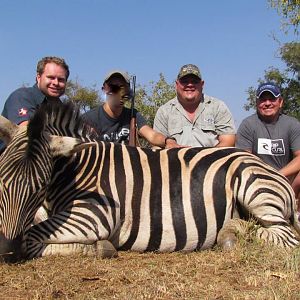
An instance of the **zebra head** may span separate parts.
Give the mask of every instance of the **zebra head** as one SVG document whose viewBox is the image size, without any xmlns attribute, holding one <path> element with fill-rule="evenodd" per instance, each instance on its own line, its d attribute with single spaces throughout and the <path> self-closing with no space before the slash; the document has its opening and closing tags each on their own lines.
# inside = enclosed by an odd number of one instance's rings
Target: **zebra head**
<svg viewBox="0 0 300 300">
<path fill-rule="evenodd" d="M 80 115 L 73 112 L 75 108 L 70 105 L 61 110 L 57 107 L 44 106 L 39 109 L 30 121 L 28 127 L 24 126 L 17 126 L 0 115 L 0 138 L 5 142 L 6 147 L 0 157 L 0 255 L 2 259 L 10 261 L 18 260 L 22 255 L 22 248 L 26 235 L 26 231 L 30 228 L 37 211 L 45 199 L 47 187 L 51 179 L 51 175 L 54 164 L 55 157 L 64 156 L 71 156 L 89 144 L 82 144 L 82 127 L 78 126 L 78 121 L 75 129 L 76 119 Z M 64 128 L 73 129 L 74 133 L 64 132 Z M 73 134 L 76 138 L 65 136 Z"/>
</svg>

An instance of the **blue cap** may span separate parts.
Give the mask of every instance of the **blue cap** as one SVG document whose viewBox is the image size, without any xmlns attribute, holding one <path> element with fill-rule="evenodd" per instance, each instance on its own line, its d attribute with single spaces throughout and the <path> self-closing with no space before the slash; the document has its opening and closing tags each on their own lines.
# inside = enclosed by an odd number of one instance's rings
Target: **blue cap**
<svg viewBox="0 0 300 300">
<path fill-rule="evenodd" d="M 281 94 L 279 87 L 275 84 L 271 82 L 266 82 L 268 83 L 264 83 L 260 84 L 257 90 L 256 95 L 257 99 L 258 97 L 259 99 L 263 92 L 268 92 L 272 93 L 274 97 L 278 98 Z"/>
</svg>

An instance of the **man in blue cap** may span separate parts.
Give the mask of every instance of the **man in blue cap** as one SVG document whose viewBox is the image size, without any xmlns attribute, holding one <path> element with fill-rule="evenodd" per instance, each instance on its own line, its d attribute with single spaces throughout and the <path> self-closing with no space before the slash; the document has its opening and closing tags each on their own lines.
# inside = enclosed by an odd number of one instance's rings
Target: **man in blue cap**
<svg viewBox="0 0 300 300">
<path fill-rule="evenodd" d="M 264 161 L 278 170 L 285 176 L 289 178 L 297 198 L 300 191 L 300 175 L 298 175 L 300 168 L 300 122 L 295 118 L 282 114 L 283 99 L 279 87 L 272 82 L 267 82 L 259 85 L 256 94 L 256 106 L 257 112 L 243 120 L 238 129 L 236 140 L 236 147 L 246 150 L 258 156 Z"/>
</svg>

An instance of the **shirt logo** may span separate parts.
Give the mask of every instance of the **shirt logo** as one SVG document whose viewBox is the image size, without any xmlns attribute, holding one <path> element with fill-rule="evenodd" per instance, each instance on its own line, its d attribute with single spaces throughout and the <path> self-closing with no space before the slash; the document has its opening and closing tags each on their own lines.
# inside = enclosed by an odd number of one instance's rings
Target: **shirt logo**
<svg viewBox="0 0 300 300">
<path fill-rule="evenodd" d="M 20 116 L 26 116 L 28 112 L 28 110 L 26 108 L 22 108 L 18 110 L 19 117 Z"/>
<path fill-rule="evenodd" d="M 273 140 L 269 139 L 259 138 L 258 141 L 258 149 L 257 153 L 260 154 L 270 155 L 275 156 L 280 156 L 285 155 L 285 149 L 284 144 L 282 139 L 277 139 Z"/>
<path fill-rule="evenodd" d="M 115 142 L 119 142 L 123 140 L 128 138 L 129 136 L 129 129 L 127 128 L 122 128 L 117 132 L 113 132 L 104 134 L 103 136 L 103 140 L 106 141 Z"/>
<path fill-rule="evenodd" d="M 214 120 L 213 117 L 206 117 L 205 119 L 204 117 L 204 122 L 208 123 L 209 124 L 214 124 Z"/>
</svg>

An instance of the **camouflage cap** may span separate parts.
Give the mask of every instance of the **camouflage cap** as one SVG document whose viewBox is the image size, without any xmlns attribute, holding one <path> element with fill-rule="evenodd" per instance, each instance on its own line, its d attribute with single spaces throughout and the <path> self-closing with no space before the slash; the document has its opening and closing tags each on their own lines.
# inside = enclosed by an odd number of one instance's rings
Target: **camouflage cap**
<svg viewBox="0 0 300 300">
<path fill-rule="evenodd" d="M 177 79 L 179 79 L 187 75 L 194 75 L 198 77 L 200 79 L 202 78 L 201 75 L 199 68 L 195 65 L 191 64 L 187 64 L 183 66 L 182 66 L 178 74 Z"/>
<path fill-rule="evenodd" d="M 114 70 L 110 72 L 105 76 L 104 81 L 103 83 L 107 82 L 113 75 L 118 75 L 122 76 L 127 83 L 130 84 L 130 77 L 128 73 L 123 71 L 118 70 Z"/>
</svg>

